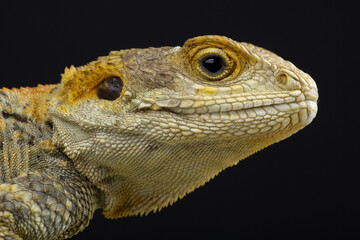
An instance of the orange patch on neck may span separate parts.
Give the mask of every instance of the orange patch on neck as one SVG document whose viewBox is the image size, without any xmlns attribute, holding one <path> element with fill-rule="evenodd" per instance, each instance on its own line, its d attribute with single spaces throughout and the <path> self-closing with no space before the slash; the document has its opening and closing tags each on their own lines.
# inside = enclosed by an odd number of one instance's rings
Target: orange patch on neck
<svg viewBox="0 0 360 240">
<path fill-rule="evenodd" d="M 47 102 L 50 91 L 57 85 L 39 85 L 36 87 L 25 87 L 9 89 L 5 88 L 2 89 L 3 92 L 16 95 L 17 97 L 17 102 L 15 107 L 13 111 L 30 117 L 31 119 L 38 120 L 44 120 L 47 110 Z"/>
</svg>

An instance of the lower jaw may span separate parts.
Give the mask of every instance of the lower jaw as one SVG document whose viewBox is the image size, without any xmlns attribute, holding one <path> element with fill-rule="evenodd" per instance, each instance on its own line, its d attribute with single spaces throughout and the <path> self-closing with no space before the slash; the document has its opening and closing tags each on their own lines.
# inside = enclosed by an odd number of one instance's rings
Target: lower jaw
<svg viewBox="0 0 360 240">
<path fill-rule="evenodd" d="M 315 101 L 306 100 L 301 102 L 258 107 L 246 109 L 212 113 L 199 113 L 189 114 L 188 117 L 197 119 L 201 121 L 203 126 L 202 133 L 197 136 L 203 135 L 205 137 L 216 138 L 224 136 L 247 136 L 251 135 L 256 136 L 279 132 L 290 128 L 297 131 L 309 124 L 315 117 L 317 112 L 317 105 Z"/>
<path fill-rule="evenodd" d="M 160 140 L 170 141 L 175 140 L 179 140 L 189 141 L 194 138 L 201 138 L 205 140 L 210 138 L 213 140 L 226 138 L 233 139 L 267 137 L 275 134 L 280 136 L 291 135 L 304 127 L 312 121 L 316 115 L 317 111 L 317 105 L 315 101 L 307 100 L 283 104 L 278 104 L 266 106 L 259 106 L 246 109 L 209 113 L 194 113 L 190 114 L 180 113 L 175 113 L 171 111 L 164 111 L 162 116 L 159 121 L 151 120 L 150 115 L 148 120 L 144 122 L 144 127 L 149 128 L 149 131 L 156 133 Z M 159 112 L 157 112 L 157 118 L 159 118 Z M 170 118 L 167 114 L 171 114 Z"/>
</svg>

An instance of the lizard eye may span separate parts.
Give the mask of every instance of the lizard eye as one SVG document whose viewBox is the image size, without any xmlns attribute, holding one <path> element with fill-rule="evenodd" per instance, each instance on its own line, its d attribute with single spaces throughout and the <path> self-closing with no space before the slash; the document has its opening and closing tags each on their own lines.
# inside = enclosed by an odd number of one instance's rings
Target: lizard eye
<svg viewBox="0 0 360 240">
<path fill-rule="evenodd" d="M 192 60 L 192 64 L 196 71 L 203 77 L 208 80 L 221 80 L 225 78 L 231 74 L 235 65 L 233 60 L 224 52 L 220 49 L 216 48 L 206 48 L 201 50 L 196 53 Z"/>
<path fill-rule="evenodd" d="M 226 60 L 220 55 L 214 54 L 207 54 L 209 55 L 205 55 L 201 60 L 200 58 L 200 63 L 199 63 L 203 71 L 204 71 L 208 74 L 213 75 L 217 75 L 222 72 L 224 71 L 224 70 L 227 66 Z"/>
<path fill-rule="evenodd" d="M 96 92 L 98 98 L 101 99 L 113 101 L 120 97 L 123 87 L 123 83 L 122 79 L 116 76 L 112 76 L 103 80 L 99 85 Z"/>
</svg>

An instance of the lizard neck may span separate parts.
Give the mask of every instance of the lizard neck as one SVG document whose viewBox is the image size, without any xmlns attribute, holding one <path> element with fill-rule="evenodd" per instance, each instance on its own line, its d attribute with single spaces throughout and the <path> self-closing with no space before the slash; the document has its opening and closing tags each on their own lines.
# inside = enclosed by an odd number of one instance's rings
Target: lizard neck
<svg viewBox="0 0 360 240">
<path fill-rule="evenodd" d="M 6 88 L 0 89 L 0 182 L 5 182 L 17 176 L 23 172 L 27 172 L 33 170 L 37 170 L 45 167 L 44 162 L 40 160 L 45 158 L 43 155 L 47 153 L 46 149 L 54 148 L 51 143 L 52 129 L 51 124 L 47 122 L 46 116 L 47 100 L 52 89 L 57 86 L 52 85 L 40 86 L 33 88 L 7 89 Z"/>
<path fill-rule="evenodd" d="M 13 115 L 20 118 L 33 120 L 35 122 L 42 122 L 46 121 L 47 106 L 48 100 L 53 90 L 57 88 L 57 85 L 38 85 L 37 87 L 29 88 L 31 87 L 21 88 L 17 89 L 17 88 L 10 89 L 4 88 L 0 89 L 0 109 L 1 113 Z"/>
</svg>

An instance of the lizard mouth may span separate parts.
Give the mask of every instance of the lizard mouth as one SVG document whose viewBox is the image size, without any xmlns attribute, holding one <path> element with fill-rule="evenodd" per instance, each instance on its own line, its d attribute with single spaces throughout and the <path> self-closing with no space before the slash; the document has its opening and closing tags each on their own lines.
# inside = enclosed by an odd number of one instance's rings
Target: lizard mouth
<svg viewBox="0 0 360 240">
<path fill-rule="evenodd" d="M 290 128 L 294 128 L 293 132 L 297 131 L 311 122 L 317 114 L 317 91 L 316 90 L 309 92 L 303 92 L 299 90 L 290 91 L 253 93 L 245 93 L 223 96 L 219 95 L 211 96 L 197 95 L 174 98 L 167 98 L 159 96 L 155 99 L 145 98 L 137 103 L 136 110 L 144 113 L 143 117 L 149 120 L 143 120 L 147 127 L 155 127 L 150 131 L 169 131 L 169 133 L 162 136 L 168 140 L 175 138 L 186 139 L 192 136 L 214 138 L 223 137 L 256 136 L 266 134 L 270 132 L 278 132 Z M 162 115 L 155 120 L 150 116 L 157 111 L 157 116 Z"/>
<path fill-rule="evenodd" d="M 317 112 L 317 90 L 304 92 L 297 90 L 293 91 L 288 91 L 260 93 L 244 93 L 225 96 L 187 96 L 176 98 L 163 98 L 160 96 L 156 99 L 144 98 L 141 103 L 136 106 L 137 110 L 145 110 L 168 111 L 191 118 L 196 118 L 203 121 L 216 122 L 230 121 L 233 122 L 250 122 L 259 121 L 265 119 L 274 119 L 277 117 L 280 119 L 291 115 L 292 125 L 300 122 L 306 125 L 312 121 Z"/>
</svg>

